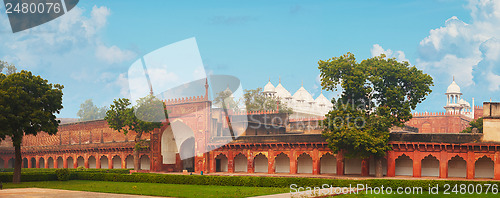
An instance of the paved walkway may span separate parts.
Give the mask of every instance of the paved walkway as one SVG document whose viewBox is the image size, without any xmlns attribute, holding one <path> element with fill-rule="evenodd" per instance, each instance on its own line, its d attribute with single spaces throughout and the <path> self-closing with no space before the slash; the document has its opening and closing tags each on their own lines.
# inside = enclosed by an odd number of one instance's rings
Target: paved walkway
<svg viewBox="0 0 500 198">
<path fill-rule="evenodd" d="M 123 198 L 121 197 L 128 198 L 154 198 L 151 196 L 132 195 L 122 194 L 102 193 L 94 192 L 78 191 L 62 190 L 56 189 L 34 188 L 14 188 L 12 189 L 6 189 L 0 190 L 0 197 L 3 198 L 69 198 L 67 197 L 76 198 Z"/>
</svg>

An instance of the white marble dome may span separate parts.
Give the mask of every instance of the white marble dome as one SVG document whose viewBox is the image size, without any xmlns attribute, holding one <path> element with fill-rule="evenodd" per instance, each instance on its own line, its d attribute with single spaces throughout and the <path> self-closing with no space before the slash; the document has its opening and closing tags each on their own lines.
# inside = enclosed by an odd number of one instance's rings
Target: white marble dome
<svg viewBox="0 0 500 198">
<path fill-rule="evenodd" d="M 264 86 L 263 93 L 270 94 L 276 93 L 275 88 L 270 81 Z"/>
<path fill-rule="evenodd" d="M 302 86 L 298 89 L 298 91 L 293 95 L 293 99 L 297 101 L 310 102 L 314 102 L 314 100 L 310 93 Z"/>
<path fill-rule="evenodd" d="M 458 86 L 454 80 L 453 81 L 450 85 L 449 85 L 447 89 L 447 93 L 461 93 L 460 91 L 460 87 Z"/>
<path fill-rule="evenodd" d="M 283 87 L 281 83 L 279 83 L 276 87 L 275 89 L 276 95 L 277 96 L 281 98 L 291 98 L 291 96 L 290 92 Z"/>
<path fill-rule="evenodd" d="M 316 104 L 319 104 L 317 105 L 328 107 L 333 106 L 330 100 L 327 99 L 322 93 L 321 91 L 321 93 L 315 100 Z"/>
</svg>

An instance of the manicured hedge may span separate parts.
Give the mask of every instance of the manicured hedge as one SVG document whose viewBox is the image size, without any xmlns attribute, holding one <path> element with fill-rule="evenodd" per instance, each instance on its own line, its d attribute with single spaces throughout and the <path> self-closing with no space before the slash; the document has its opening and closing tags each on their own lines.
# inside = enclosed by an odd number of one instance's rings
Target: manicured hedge
<svg viewBox="0 0 500 198">
<path fill-rule="evenodd" d="M 79 169 L 75 169 L 71 168 L 73 169 L 67 169 L 70 170 L 72 172 L 78 171 L 93 172 L 100 172 L 111 173 L 128 174 L 132 169 Z M 22 167 L 21 172 L 54 172 L 59 168 L 52 168 L 48 169 L 42 168 L 23 168 Z M 12 168 L 7 168 L 5 169 L 0 169 L 0 173 L 3 172 L 12 172 L 15 170 Z"/>
<path fill-rule="evenodd" d="M 55 172 L 22 172 L 21 175 L 21 181 L 27 182 L 30 181 L 52 181 L 57 180 L 57 174 L 56 176 Z M 0 181 L 3 182 L 12 182 L 13 176 L 13 172 L 3 172 L 1 173 L 0 174 Z"/>
</svg>

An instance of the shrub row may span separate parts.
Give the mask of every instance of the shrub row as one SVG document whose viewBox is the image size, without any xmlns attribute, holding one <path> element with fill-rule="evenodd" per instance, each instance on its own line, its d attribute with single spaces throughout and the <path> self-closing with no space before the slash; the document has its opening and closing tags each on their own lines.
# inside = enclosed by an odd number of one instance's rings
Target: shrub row
<svg viewBox="0 0 500 198">
<path fill-rule="evenodd" d="M 75 169 L 67 169 L 73 172 L 77 171 L 96 172 L 115 173 L 124 174 L 128 174 L 130 170 L 134 170 L 132 169 L 84 169 L 79 168 Z M 23 168 L 22 167 L 21 172 L 54 172 L 61 168 L 52 168 L 48 169 L 42 168 Z M 3 168 L 5 169 L 0 169 L 0 172 L 12 172 L 15 170 L 12 168 Z"/>
<path fill-rule="evenodd" d="M 21 175 L 21 181 L 25 182 L 32 181 L 52 181 L 57 180 L 57 176 L 55 172 L 22 172 Z M 13 176 L 13 172 L 1 172 L 0 175 L 0 181 L 3 182 L 12 182 Z"/>
</svg>

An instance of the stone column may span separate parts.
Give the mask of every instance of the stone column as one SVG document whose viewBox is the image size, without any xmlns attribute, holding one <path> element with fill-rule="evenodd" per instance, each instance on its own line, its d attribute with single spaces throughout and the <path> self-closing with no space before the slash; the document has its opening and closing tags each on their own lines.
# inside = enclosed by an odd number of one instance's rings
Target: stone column
<svg viewBox="0 0 500 198">
<path fill-rule="evenodd" d="M 56 157 L 55 155 L 54 164 L 54 168 L 59 168 L 58 159 L 57 155 Z"/>
<path fill-rule="evenodd" d="M 74 169 L 78 168 L 78 156 L 77 155 L 73 155 L 73 168 L 76 168 Z"/>
<path fill-rule="evenodd" d="M 413 177 L 421 177 L 421 159 L 417 158 L 419 157 L 414 157 L 413 164 Z"/>
<path fill-rule="evenodd" d="M 496 156 L 494 160 L 494 179 L 496 180 L 500 180 L 500 151 L 496 151 L 495 154 Z"/>
<path fill-rule="evenodd" d="M 113 166 L 112 155 L 108 154 L 107 158 L 108 156 L 108 169 L 113 169 Z"/>
<path fill-rule="evenodd" d="M 337 163 L 337 175 L 339 176 L 343 176 L 344 174 L 344 159 L 343 150 L 339 151 L 336 157 Z"/>
<path fill-rule="evenodd" d="M 290 161 L 290 174 L 297 174 L 297 157 L 295 149 L 291 149 L 290 156 L 289 155 Z"/>
<path fill-rule="evenodd" d="M 44 168 L 49 168 L 49 157 L 46 157 L 47 159 L 44 158 Z"/>
<path fill-rule="evenodd" d="M 5 160 L 4 158 L 4 162 L 3 166 L 4 168 L 8 168 L 8 165 L 9 159 Z"/>
<path fill-rule="evenodd" d="M 275 164 L 274 151 L 271 149 L 269 149 L 268 152 L 268 174 L 274 174 L 275 172 Z"/>
<path fill-rule="evenodd" d="M 475 159 L 474 152 L 472 150 L 468 150 L 467 153 L 467 160 L 466 158 L 467 164 L 466 162 L 467 169 L 467 173 L 466 178 L 469 179 L 473 179 L 475 175 Z M 471 149 L 473 148 L 468 148 Z"/>
<path fill-rule="evenodd" d="M 121 167 L 122 169 L 126 169 L 126 158 L 127 156 L 123 154 L 122 153 L 121 162 Z M 124 156 L 126 157 L 123 157 Z"/>
<path fill-rule="evenodd" d="M 364 158 L 366 159 L 362 159 L 361 164 L 361 176 L 369 176 L 369 158 Z"/>
<path fill-rule="evenodd" d="M 216 158 L 215 160 L 216 156 L 215 153 L 212 151 L 211 150 L 209 155 L 210 159 L 210 171 L 211 173 L 215 173 L 216 171 Z"/>
<path fill-rule="evenodd" d="M 234 173 L 234 167 L 235 169 L 234 162 L 234 158 L 233 151 L 231 150 L 229 150 L 227 154 L 228 160 L 228 172 L 230 173 Z"/>
<path fill-rule="evenodd" d="M 96 169 L 101 169 L 101 164 L 100 160 L 101 156 L 99 154 L 95 155 L 97 156 L 96 159 Z"/>
<path fill-rule="evenodd" d="M 36 164 L 36 168 L 40 168 L 40 160 L 39 162 L 40 157 L 36 156 L 35 158 Z"/>
<path fill-rule="evenodd" d="M 387 176 L 390 177 L 395 177 L 395 160 L 396 160 L 395 156 L 395 152 L 393 150 L 389 150 L 391 151 L 388 151 L 387 160 Z"/>
<path fill-rule="evenodd" d="M 88 169 L 89 167 L 89 159 L 88 161 L 89 157 L 86 153 L 84 156 L 84 167 Z"/>
<path fill-rule="evenodd" d="M 253 173 L 255 172 L 254 161 L 253 153 L 250 153 L 249 151 L 247 158 L 247 172 L 249 173 Z"/>
<path fill-rule="evenodd" d="M 63 155 L 63 168 L 68 168 L 68 164 L 66 155 Z"/>
<path fill-rule="evenodd" d="M 312 155 L 313 165 L 313 169 L 312 171 L 313 175 L 317 175 L 320 174 L 320 159 L 319 152 L 317 148 L 316 147 L 313 151 Z"/>
<path fill-rule="evenodd" d="M 447 155 L 446 151 L 442 150 L 440 154 L 439 167 L 439 178 L 448 178 L 448 164 Z"/>
</svg>

